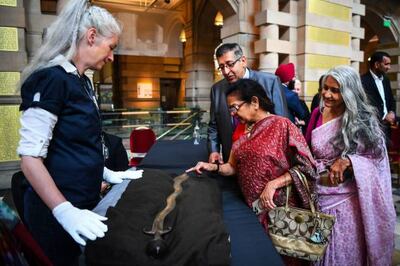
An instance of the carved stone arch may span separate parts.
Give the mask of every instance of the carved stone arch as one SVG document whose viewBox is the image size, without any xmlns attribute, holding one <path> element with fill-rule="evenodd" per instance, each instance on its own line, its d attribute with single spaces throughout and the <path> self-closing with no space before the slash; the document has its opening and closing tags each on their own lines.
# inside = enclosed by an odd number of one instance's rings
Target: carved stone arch
<svg viewBox="0 0 400 266">
<path fill-rule="evenodd" d="M 364 52 L 364 63 L 360 65 L 360 72 L 362 73 L 366 72 L 368 68 L 367 63 L 368 58 L 374 51 L 388 48 L 399 47 L 400 37 L 399 32 L 399 24 L 400 10 L 395 2 L 398 1 L 384 0 L 377 1 L 371 0 L 365 0 L 361 1 L 365 6 L 365 16 L 361 16 L 361 26 L 365 31 L 364 39 L 360 43 L 360 47 Z M 384 17 L 389 18 L 391 23 L 391 27 L 384 27 Z"/>
<path fill-rule="evenodd" d="M 373 37 L 373 33 L 377 34 L 382 45 L 383 44 L 391 43 L 395 42 L 399 42 L 399 31 L 397 23 L 395 20 L 391 19 L 389 20 L 392 22 L 390 27 L 384 27 L 383 25 L 384 17 L 386 12 L 383 11 L 374 6 L 366 6 L 366 15 L 362 19 L 362 23 L 366 28 L 365 35 L 365 39 L 368 40 Z"/>
<path fill-rule="evenodd" d="M 185 21 L 189 22 L 191 34 L 185 47 L 185 54 L 191 59 L 186 61 L 185 68 L 187 72 L 186 95 L 188 102 L 188 106 L 199 107 L 205 110 L 209 110 L 209 91 L 215 79 L 215 69 L 213 57 L 215 47 L 221 42 L 221 28 L 214 25 L 214 20 L 217 12 L 221 12 L 224 18 L 234 16 L 237 12 L 239 5 L 238 0 L 198 0 L 190 2 L 190 9 L 191 17 Z M 203 119 L 207 119 L 204 115 Z"/>
<path fill-rule="evenodd" d="M 224 18 L 225 18 L 229 17 L 238 13 L 239 7 L 239 0 L 218 0 L 216 1 L 210 1 L 215 7 L 218 11 L 220 11 Z"/>
<path fill-rule="evenodd" d="M 372 0 L 361 0 L 361 3 L 365 5 L 366 9 L 365 16 L 361 17 L 361 25 L 365 30 L 365 38 L 360 44 L 361 49 L 364 51 L 364 64 L 360 68 L 360 72 L 363 73 L 368 70 L 367 61 L 369 56 L 377 50 L 382 50 L 389 53 L 391 55 L 392 63 L 392 68 L 388 75 L 391 82 L 392 91 L 395 91 L 394 95 L 397 100 L 397 115 L 400 111 L 400 73 L 399 69 L 400 61 L 400 9 L 398 0 L 382 0 L 378 1 Z M 389 20 L 391 25 L 388 27 L 384 27 L 384 20 Z"/>
<path fill-rule="evenodd" d="M 181 31 L 184 27 L 184 22 L 182 17 L 178 15 L 174 15 L 176 16 L 171 16 L 167 18 L 165 25 L 164 38 L 169 47 L 173 45 L 177 47 L 177 54 L 174 55 L 181 58 L 183 55 L 182 46 L 180 42 L 179 38 Z"/>
<path fill-rule="evenodd" d="M 182 16 L 180 15 L 173 15 L 175 16 L 171 16 L 167 17 L 165 29 L 165 34 L 167 35 L 171 34 L 171 32 L 175 27 L 180 25 L 183 29 L 185 22 Z"/>
<path fill-rule="evenodd" d="M 208 31 L 211 27 L 215 27 L 213 24 L 215 16 L 216 16 L 217 12 L 221 12 L 224 18 L 224 20 L 229 17 L 234 15 L 238 13 L 239 7 L 239 0 L 222 0 L 214 1 L 203 0 L 197 1 L 195 7 L 196 13 L 193 19 L 193 26 L 195 30 L 193 31 L 194 35 L 194 47 L 197 51 L 198 46 L 201 42 L 199 37 L 204 31 Z"/>
</svg>

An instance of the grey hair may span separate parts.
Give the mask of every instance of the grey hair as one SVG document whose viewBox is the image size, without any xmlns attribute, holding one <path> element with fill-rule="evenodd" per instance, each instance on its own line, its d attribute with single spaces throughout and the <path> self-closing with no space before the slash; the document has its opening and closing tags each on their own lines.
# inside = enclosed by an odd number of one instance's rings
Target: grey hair
<svg viewBox="0 0 400 266">
<path fill-rule="evenodd" d="M 60 64 L 53 59 L 60 54 L 64 56 L 67 60 L 71 60 L 76 54 L 78 44 L 89 28 L 95 28 L 100 36 L 105 37 L 111 37 L 115 35 L 119 36 L 121 33 L 121 26 L 116 20 L 106 9 L 96 6 L 90 5 L 89 1 L 85 0 L 70 0 L 64 7 L 53 23 L 49 27 L 43 43 L 35 55 L 32 60 L 22 72 L 19 87 L 20 88 L 27 78 L 33 73 L 41 69 Z"/>
<path fill-rule="evenodd" d="M 348 154 L 355 154 L 357 152 L 372 152 L 375 157 L 381 157 L 384 151 L 384 135 L 380 127 L 375 108 L 370 105 L 362 85 L 358 72 L 349 66 L 338 66 L 329 70 L 322 81 L 325 85 L 326 78 L 330 76 L 338 82 L 343 100 L 346 107 L 343 116 L 341 130 L 330 140 L 335 148 L 342 150 L 341 156 L 345 156 Z M 320 108 L 324 105 L 322 97 Z"/>
<path fill-rule="evenodd" d="M 214 55 L 215 59 L 217 59 L 224 55 L 226 53 L 232 51 L 234 51 L 235 58 L 241 58 L 239 57 L 243 56 L 243 51 L 238 43 L 222 43 L 215 49 L 215 53 Z"/>
</svg>

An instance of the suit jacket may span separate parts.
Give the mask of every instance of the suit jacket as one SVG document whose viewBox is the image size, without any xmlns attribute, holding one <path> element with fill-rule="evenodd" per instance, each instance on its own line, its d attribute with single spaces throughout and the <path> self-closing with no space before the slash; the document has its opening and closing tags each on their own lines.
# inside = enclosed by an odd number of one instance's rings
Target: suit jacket
<svg viewBox="0 0 400 266">
<path fill-rule="evenodd" d="M 289 111 L 289 119 L 293 122 L 295 122 L 295 117 L 296 117 L 300 120 L 307 120 L 310 114 L 307 106 L 304 106 L 299 97 L 298 98 L 298 94 L 293 91 L 292 91 L 286 86 L 282 84 L 282 89 L 284 90 L 287 102 L 288 109 Z"/>
<path fill-rule="evenodd" d="M 220 145 L 222 145 L 222 151 L 224 162 L 228 161 L 232 143 L 232 136 L 234 128 L 233 129 L 232 119 L 228 110 L 225 93 L 230 84 L 224 79 L 212 85 L 210 96 L 211 101 L 210 112 L 210 119 L 208 129 L 208 144 L 209 152 L 220 152 Z M 289 116 L 285 95 L 281 87 L 281 83 L 278 77 L 270 73 L 254 71 L 249 69 L 249 78 L 260 83 L 266 91 L 267 96 L 271 99 L 275 106 L 274 109 L 276 114 L 287 117 Z"/>
<path fill-rule="evenodd" d="M 370 104 L 376 108 L 378 113 L 378 119 L 381 120 L 383 119 L 384 111 L 384 107 L 382 99 L 380 95 L 374 79 L 369 70 L 368 72 L 361 76 L 361 81 L 368 98 Z M 385 75 L 382 83 L 383 83 L 385 98 L 387 110 L 388 112 L 393 111 L 394 113 L 396 109 L 395 102 L 393 97 L 391 88 L 390 81 Z"/>
</svg>

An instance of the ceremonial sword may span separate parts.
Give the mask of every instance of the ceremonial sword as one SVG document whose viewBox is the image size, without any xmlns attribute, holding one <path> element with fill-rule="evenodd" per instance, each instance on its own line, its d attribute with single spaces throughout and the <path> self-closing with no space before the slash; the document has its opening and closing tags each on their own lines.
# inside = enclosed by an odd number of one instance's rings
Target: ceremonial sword
<svg viewBox="0 0 400 266">
<path fill-rule="evenodd" d="M 168 233 L 172 230 L 172 227 L 168 227 L 164 229 L 164 220 L 167 215 L 175 208 L 176 204 L 176 197 L 181 193 L 182 189 L 182 183 L 190 177 L 185 173 L 178 176 L 173 179 L 174 183 L 173 186 L 174 192 L 169 195 L 166 200 L 167 204 L 165 208 L 158 213 L 153 222 L 152 228 L 150 231 L 143 228 L 143 232 L 150 235 L 154 235 L 154 238 L 147 243 L 146 250 L 147 254 L 155 258 L 159 258 L 163 256 L 167 252 L 168 248 L 166 241 L 161 236 Z"/>
</svg>

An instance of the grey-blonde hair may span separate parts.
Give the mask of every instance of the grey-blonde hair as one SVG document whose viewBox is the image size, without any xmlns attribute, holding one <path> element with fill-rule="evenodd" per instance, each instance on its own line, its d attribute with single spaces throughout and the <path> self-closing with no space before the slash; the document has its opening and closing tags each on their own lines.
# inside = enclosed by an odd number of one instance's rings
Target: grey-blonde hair
<svg viewBox="0 0 400 266">
<path fill-rule="evenodd" d="M 46 36 L 42 45 L 38 50 L 32 60 L 22 72 L 19 87 L 20 88 L 27 78 L 33 73 L 38 70 L 60 64 L 53 59 L 60 54 L 64 56 L 67 60 L 71 60 L 76 54 L 78 44 L 89 28 L 95 28 L 99 35 L 105 37 L 111 37 L 115 35 L 119 36 L 121 33 L 121 26 L 116 20 L 106 9 L 96 6 L 91 5 L 89 1 L 85 0 L 70 0 L 64 7 L 55 20 L 48 29 Z"/>
<path fill-rule="evenodd" d="M 343 100 L 346 108 L 343 116 L 341 129 L 331 141 L 335 148 L 342 150 L 342 156 L 349 154 L 353 154 L 357 152 L 372 152 L 375 157 L 382 156 L 384 149 L 384 135 L 380 127 L 375 108 L 370 105 L 362 85 L 358 72 L 349 66 L 338 66 L 329 70 L 323 80 L 323 85 L 329 75 L 338 82 Z M 320 107 L 324 107 L 323 98 L 321 98 Z"/>
</svg>

